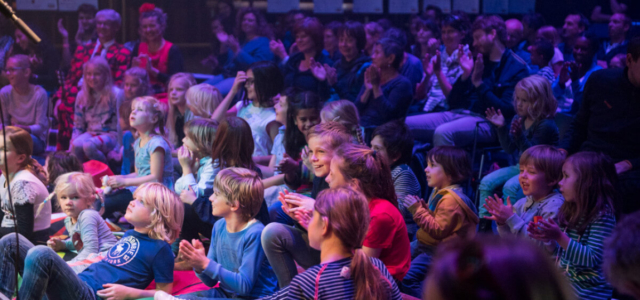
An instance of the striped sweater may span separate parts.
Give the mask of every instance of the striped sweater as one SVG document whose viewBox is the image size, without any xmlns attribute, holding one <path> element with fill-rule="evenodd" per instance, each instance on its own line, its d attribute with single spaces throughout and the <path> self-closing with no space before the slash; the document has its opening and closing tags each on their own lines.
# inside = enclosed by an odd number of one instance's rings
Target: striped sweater
<svg viewBox="0 0 640 300">
<path fill-rule="evenodd" d="M 332 300 L 351 299 L 355 299 L 355 288 L 353 284 L 353 280 L 341 276 L 342 269 L 351 265 L 352 258 L 345 258 L 340 260 L 311 267 L 304 272 L 294 277 L 289 286 L 282 289 L 273 295 L 261 299 L 264 300 L 304 299 L 314 299 L 316 288 L 317 275 L 326 264 L 326 266 L 320 275 L 318 287 L 318 299 Z M 383 263 L 378 258 L 370 258 L 373 265 L 381 271 L 383 275 L 391 285 L 389 299 L 396 300 L 401 300 L 402 297 L 394 279 L 390 274 Z"/>
<path fill-rule="evenodd" d="M 583 234 L 579 235 L 576 229 L 568 228 L 564 229 L 566 233 L 571 239 L 566 251 L 557 245 L 554 251 L 554 256 L 558 258 L 558 265 L 566 274 L 570 280 L 573 287 L 580 299 L 597 300 L 612 298 L 612 288 L 605 279 L 602 269 L 604 240 L 610 236 L 615 227 L 616 221 L 612 213 L 603 213 L 590 223 Z"/>
</svg>

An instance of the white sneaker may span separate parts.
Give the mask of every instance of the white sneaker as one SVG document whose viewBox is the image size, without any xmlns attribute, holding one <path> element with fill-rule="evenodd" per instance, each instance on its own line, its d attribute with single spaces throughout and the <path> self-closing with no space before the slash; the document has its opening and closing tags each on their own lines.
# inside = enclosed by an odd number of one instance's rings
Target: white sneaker
<svg viewBox="0 0 640 300">
<path fill-rule="evenodd" d="M 157 291 L 154 295 L 154 300 L 175 300 L 179 299 L 163 291 Z"/>
</svg>

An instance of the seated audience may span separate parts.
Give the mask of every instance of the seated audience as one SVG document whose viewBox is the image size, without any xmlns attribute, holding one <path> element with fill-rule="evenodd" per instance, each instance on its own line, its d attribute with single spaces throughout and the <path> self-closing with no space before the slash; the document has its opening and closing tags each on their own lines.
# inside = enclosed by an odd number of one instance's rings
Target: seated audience
<svg viewBox="0 0 640 300">
<path fill-rule="evenodd" d="M 609 20 L 608 28 L 609 30 L 609 40 L 603 41 L 596 56 L 597 64 L 605 69 L 614 57 L 619 54 L 627 54 L 628 40 L 627 36 L 631 26 L 631 18 L 627 15 L 623 13 L 614 13 Z"/>
<path fill-rule="evenodd" d="M 342 57 L 341 51 L 339 49 L 339 37 L 338 33 L 339 33 L 343 25 L 341 22 L 336 21 L 332 21 L 324 27 L 324 47 L 323 52 L 331 61 L 336 62 Z"/>
<path fill-rule="evenodd" d="M 535 74 L 545 78 L 552 84 L 555 80 L 555 74 L 551 63 L 553 59 L 554 55 L 554 48 L 553 44 L 543 39 L 537 40 L 528 47 L 528 51 L 530 52 L 530 65 L 536 66 L 538 70 Z"/>
<path fill-rule="evenodd" d="M 554 53 L 553 57 L 550 62 L 550 64 L 554 72 L 554 77 L 558 77 L 563 66 L 565 61 L 562 52 L 558 47 L 560 41 L 560 37 L 555 27 L 551 26 L 543 26 L 538 30 L 537 37 L 539 39 L 543 39 L 553 44 L 554 48 Z"/>
<path fill-rule="evenodd" d="M 56 71 L 59 67 L 59 57 L 51 41 L 43 34 L 39 28 L 32 25 L 30 27 L 42 40 L 37 44 L 33 42 L 19 29 L 15 29 L 14 35 L 15 37 L 15 42 L 11 51 L 11 55 L 22 54 L 29 57 L 31 72 L 30 82 L 36 85 L 41 85 L 46 91 L 54 92 L 58 85 L 58 81 L 56 75 Z"/>
<path fill-rule="evenodd" d="M 608 68 L 616 68 L 623 69 L 627 67 L 626 62 L 626 53 L 622 54 L 618 54 L 613 57 L 608 64 Z"/>
<path fill-rule="evenodd" d="M 505 47 L 513 51 L 517 55 L 525 61 L 529 66 L 531 63 L 530 54 L 526 48 L 521 48 L 520 46 L 524 39 L 524 29 L 523 24 L 520 20 L 516 19 L 507 19 L 505 23 L 507 33 L 507 37 L 505 43 Z"/>
<path fill-rule="evenodd" d="M 573 12 L 575 13 L 571 13 L 565 18 L 561 33 L 562 37 L 562 43 L 558 44 L 558 47 L 562 53 L 564 57 L 564 61 L 567 62 L 574 61 L 574 46 L 578 37 L 582 36 L 584 32 L 588 29 L 589 25 L 589 21 L 583 14 L 578 12 Z"/>
<path fill-rule="evenodd" d="M 365 29 L 366 39 L 365 51 L 367 56 L 372 56 L 373 52 L 373 48 L 378 41 L 382 36 L 385 30 L 376 22 L 370 22 L 365 24 L 364 29 Z"/>
<path fill-rule="evenodd" d="M 405 77 L 411 82 L 411 90 L 414 91 L 418 83 L 422 81 L 424 71 L 421 60 L 412 54 L 403 51 L 403 57 L 398 68 L 398 72 Z M 402 49 L 406 49 L 408 44 L 406 34 L 403 30 L 396 28 L 390 28 L 382 35 L 382 39 L 389 39 L 394 41 L 399 44 Z M 430 48 L 429 52 L 432 53 L 435 51 L 436 45 L 439 45 L 439 40 L 436 40 Z M 373 58 L 374 53 L 370 54 Z"/>
<path fill-rule="evenodd" d="M 57 28 L 62 37 L 62 54 L 63 66 L 69 67 L 71 63 L 72 55 L 71 49 L 76 49 L 77 46 L 84 45 L 89 45 L 97 40 L 98 36 L 96 30 L 96 18 L 97 8 L 93 5 L 87 3 L 79 4 L 77 11 L 78 17 L 78 29 L 71 44 L 69 40 L 69 34 L 64 25 L 63 19 L 58 19 Z"/>
<path fill-rule="evenodd" d="M 44 154 L 49 131 L 49 119 L 47 115 L 49 103 L 47 93 L 41 86 L 30 84 L 29 79 L 31 75 L 31 70 L 29 59 L 26 55 L 13 55 L 7 60 L 5 68 L 3 72 L 9 81 L 9 85 L 3 87 L 0 91 L 0 100 L 3 111 L 3 118 L 4 124 L 20 128 L 28 132 L 31 136 L 33 143 L 32 155 L 40 155 Z"/>
<path fill-rule="evenodd" d="M 518 48 L 529 51 L 528 48 L 530 46 L 538 39 L 538 30 L 545 25 L 545 18 L 539 13 L 530 13 L 526 14 L 522 17 L 523 33 L 523 40 L 520 44 Z"/>
</svg>

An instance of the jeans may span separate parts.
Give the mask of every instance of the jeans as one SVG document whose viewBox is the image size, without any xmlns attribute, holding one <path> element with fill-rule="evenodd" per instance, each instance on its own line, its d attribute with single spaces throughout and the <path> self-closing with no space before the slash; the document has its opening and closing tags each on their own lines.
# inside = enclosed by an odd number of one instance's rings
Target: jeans
<svg viewBox="0 0 640 300">
<path fill-rule="evenodd" d="M 412 259 L 410 269 L 403 279 L 402 284 L 401 291 L 406 294 L 419 298 L 423 297 L 422 296 L 423 283 L 430 268 L 435 250 L 436 247 L 423 244 L 416 240 L 411 243 L 411 255 Z"/>
<path fill-rule="evenodd" d="M 296 221 L 283 211 L 282 206 L 282 202 L 278 201 L 274 203 L 268 208 L 268 209 L 271 222 L 275 222 L 286 225 L 293 226 L 295 225 Z"/>
<path fill-rule="evenodd" d="M 487 121 L 483 118 L 466 113 L 447 111 L 448 112 L 431 113 L 407 117 L 405 122 L 410 129 L 415 139 L 422 143 L 427 143 L 432 142 L 434 146 L 453 145 L 460 147 L 470 146 L 474 140 L 474 135 L 477 122 Z M 478 129 L 478 142 L 485 143 L 496 141 L 497 137 L 491 128 L 491 125 L 487 123 L 481 123 Z"/>
<path fill-rule="evenodd" d="M 503 197 L 505 204 L 507 197 L 510 197 L 512 205 L 518 200 L 524 197 L 519 182 L 519 165 L 515 165 L 499 169 L 485 176 L 481 181 L 478 187 L 479 199 L 479 205 L 478 209 L 480 218 L 490 215 L 483 206 L 486 202 L 486 198 L 493 195 L 495 190 L 499 187 L 504 184 L 503 191 Z"/>
<path fill-rule="evenodd" d="M 271 223 L 264 228 L 261 238 L 261 242 L 266 256 L 273 269 L 278 281 L 279 287 L 283 288 L 289 285 L 293 277 L 297 275 L 297 270 L 296 263 L 305 269 L 309 268 L 320 263 L 320 251 L 314 249 L 310 247 L 307 233 L 304 231 L 295 227 L 277 223 Z"/>
<path fill-rule="evenodd" d="M 82 161 L 91 160 L 95 160 L 107 163 L 105 155 L 115 148 L 116 144 L 116 140 L 109 135 L 96 135 L 86 132 L 75 138 L 72 142 L 72 149 L 74 154 Z"/>
<path fill-rule="evenodd" d="M 22 284 L 19 291 L 19 299 L 41 299 L 46 295 L 50 300 L 65 299 L 96 300 L 97 296 L 93 290 L 75 274 L 71 267 L 51 249 L 45 246 L 35 246 L 22 236 L 19 236 L 20 247 L 18 261 L 15 260 L 16 246 L 16 235 L 9 235 L 0 239 L 0 269 L 2 276 L 0 276 L 0 293 L 11 299 L 15 291 L 15 266 L 17 265 L 22 278 Z"/>
<path fill-rule="evenodd" d="M 44 141 L 32 134 L 31 135 L 33 142 L 33 155 L 39 155 L 44 154 L 46 149 L 46 145 L 45 141 Z"/>
</svg>

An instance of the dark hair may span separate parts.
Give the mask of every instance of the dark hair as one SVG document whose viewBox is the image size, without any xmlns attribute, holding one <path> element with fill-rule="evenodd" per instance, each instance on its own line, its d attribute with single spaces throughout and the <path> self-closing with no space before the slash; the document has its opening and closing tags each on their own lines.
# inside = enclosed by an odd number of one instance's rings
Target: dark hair
<svg viewBox="0 0 640 300">
<path fill-rule="evenodd" d="M 408 42 L 406 33 L 402 30 L 398 28 L 392 27 L 385 31 L 381 38 L 387 38 L 396 41 L 404 50 L 407 46 Z"/>
<path fill-rule="evenodd" d="M 324 27 L 317 18 L 313 17 L 307 17 L 301 22 L 297 23 L 294 29 L 294 36 L 301 32 L 303 32 L 311 37 L 314 42 L 317 54 L 321 53 L 324 47 Z"/>
<path fill-rule="evenodd" d="M 496 36 L 500 42 L 504 44 L 506 40 L 507 36 L 506 26 L 504 20 L 500 16 L 494 15 L 479 15 L 473 23 L 471 33 L 472 33 L 478 30 L 482 30 L 486 33 L 490 33 L 494 29 L 496 32 Z"/>
<path fill-rule="evenodd" d="M 249 68 L 254 73 L 254 86 L 257 99 L 252 99 L 255 101 L 262 107 L 269 107 L 273 106 L 273 98 L 281 92 L 284 86 L 284 79 L 279 67 L 273 61 L 259 61 L 250 65 Z M 249 101 L 245 99 L 245 106 Z"/>
<path fill-rule="evenodd" d="M 284 145 L 287 155 L 296 160 L 300 158 L 300 153 L 302 149 L 307 143 L 304 135 L 295 124 L 297 115 L 300 110 L 307 109 L 316 109 L 319 118 L 323 103 L 322 99 L 315 92 L 306 91 L 301 93 L 297 93 L 294 97 L 287 96 L 287 117 L 284 141 Z"/>
<path fill-rule="evenodd" d="M 460 148 L 453 146 L 436 146 L 427 153 L 427 160 L 431 162 L 435 162 L 441 165 L 445 174 L 451 177 L 452 184 L 458 184 L 464 181 L 471 176 L 472 171 L 470 161 L 467 153 Z"/>
<path fill-rule="evenodd" d="M 336 37 L 338 36 L 338 34 L 343 26 L 343 23 L 338 21 L 333 21 L 324 26 L 324 30 L 331 30 Z"/>
<path fill-rule="evenodd" d="M 437 19 L 433 21 L 437 22 L 440 21 L 443 15 L 443 12 L 441 8 L 437 6 L 433 5 L 429 4 L 431 5 L 427 5 L 425 9 L 425 13 L 430 10 L 436 11 L 435 12 L 436 18 Z"/>
<path fill-rule="evenodd" d="M 272 35 L 269 24 L 267 22 L 263 14 L 258 10 L 252 7 L 245 7 L 238 11 L 236 19 L 236 23 L 235 34 L 241 44 L 242 43 L 247 42 L 245 34 L 242 30 L 242 25 L 243 19 L 245 15 L 250 13 L 254 15 L 256 19 L 257 33 L 256 31 L 257 36 L 262 36 L 272 38 Z"/>
<path fill-rule="evenodd" d="M 79 4 L 77 11 L 78 14 L 82 13 L 85 14 L 95 17 L 96 14 L 98 10 L 94 5 L 84 3 L 80 5 Z"/>
<path fill-rule="evenodd" d="M 615 185 L 617 178 L 616 170 L 611 158 L 603 154 L 594 152 L 579 152 L 566 159 L 565 164 L 571 164 L 575 173 L 577 174 L 575 190 L 576 199 L 573 201 L 565 201 L 558 211 L 557 219 L 560 226 L 577 229 L 579 235 L 582 235 L 591 222 L 599 216 L 605 214 L 613 214 L 613 200 L 616 194 Z"/>
<path fill-rule="evenodd" d="M 385 18 L 381 18 L 374 23 L 376 23 L 384 30 L 382 31 L 390 30 L 388 29 L 392 28 L 392 24 L 390 20 Z"/>
<path fill-rule="evenodd" d="M 222 122 L 218 127 L 213 144 L 211 157 L 214 164 L 217 162 L 219 168 L 222 169 L 230 167 L 240 167 L 254 170 L 256 166 L 252 158 L 255 145 L 249 124 L 244 119 L 233 116 L 227 118 L 227 120 Z"/>
<path fill-rule="evenodd" d="M 162 31 L 166 30 L 167 20 L 167 14 L 163 12 L 163 10 L 162 9 L 158 7 L 154 7 L 153 9 L 146 10 L 140 13 L 139 20 L 139 25 L 143 19 L 156 17 L 156 21 L 160 26 Z M 146 2 L 143 6 L 147 4 Z"/>
<path fill-rule="evenodd" d="M 402 46 L 396 41 L 392 39 L 388 38 L 382 38 L 375 44 L 381 46 L 383 50 L 385 56 L 387 57 L 393 54 L 395 58 L 392 64 L 392 67 L 397 70 L 399 69 L 402 62 L 404 58 L 404 50 Z"/>
<path fill-rule="evenodd" d="M 372 137 L 380 136 L 386 149 L 389 159 L 396 157 L 399 159 L 389 167 L 392 169 L 401 164 L 409 164 L 411 161 L 414 141 L 412 133 L 404 121 L 399 120 L 389 122 L 377 127 L 373 132 Z"/>
<path fill-rule="evenodd" d="M 419 17 L 418 20 L 418 26 L 426 29 L 432 32 L 432 33 L 436 39 L 440 39 L 441 35 L 441 31 L 439 25 L 435 22 L 429 19 L 427 19 Z"/>
<path fill-rule="evenodd" d="M 585 32 L 579 38 L 581 37 L 586 39 L 589 43 L 589 51 L 591 55 L 591 59 L 596 56 L 600 46 L 598 37 L 594 34 L 593 33 Z"/>
<path fill-rule="evenodd" d="M 338 32 L 338 38 L 344 35 L 355 38 L 356 40 L 356 45 L 358 52 L 362 52 L 366 46 L 366 33 L 363 24 L 359 22 L 355 21 L 347 21 L 340 28 Z"/>
<path fill-rule="evenodd" d="M 629 41 L 627 53 L 631 54 L 633 61 L 637 61 L 640 56 L 640 36 L 636 36 Z"/>
<path fill-rule="evenodd" d="M 585 31 L 589 28 L 590 24 L 589 20 L 583 13 L 576 11 L 569 13 L 567 16 L 575 15 L 579 17 L 578 25 L 579 27 L 583 27 Z"/>
<path fill-rule="evenodd" d="M 462 37 L 462 44 L 468 44 L 473 43 L 470 40 L 470 33 L 471 23 L 467 14 L 461 11 L 455 11 L 452 13 L 444 16 L 440 24 L 440 29 L 448 26 L 453 28 L 461 33 Z"/>
<path fill-rule="evenodd" d="M 614 287 L 618 289 L 628 283 L 638 286 L 640 285 L 640 273 L 638 270 L 640 266 L 640 210 L 626 216 L 617 224 L 615 229 L 605 242 L 603 254 L 603 270 L 608 280 Z"/>
<path fill-rule="evenodd" d="M 552 59 L 555 53 L 554 50 L 554 45 L 550 42 L 544 39 L 538 39 L 531 45 L 536 48 L 536 52 L 537 52 L 542 55 L 544 62 L 548 64 Z"/>
<path fill-rule="evenodd" d="M 527 26 L 535 32 L 536 31 L 540 28 L 546 24 L 545 18 L 539 13 L 531 13 L 523 16 L 522 21 L 522 23 L 527 24 Z"/>
<path fill-rule="evenodd" d="M 84 172 L 83 165 L 78 158 L 74 155 L 68 152 L 64 151 L 58 151 L 50 153 L 47 157 L 47 183 L 53 184 L 60 175 L 71 172 Z"/>
</svg>

